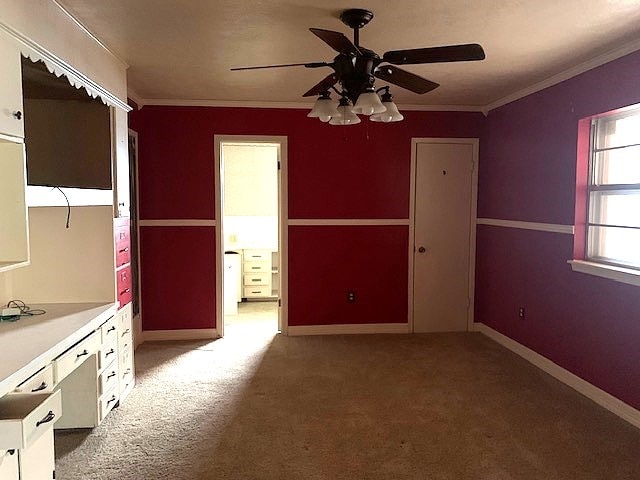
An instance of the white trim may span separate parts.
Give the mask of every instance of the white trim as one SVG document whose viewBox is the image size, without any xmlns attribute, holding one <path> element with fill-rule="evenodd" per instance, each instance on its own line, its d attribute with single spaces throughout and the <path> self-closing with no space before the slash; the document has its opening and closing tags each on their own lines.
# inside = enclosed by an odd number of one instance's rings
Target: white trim
<svg viewBox="0 0 640 480">
<path fill-rule="evenodd" d="M 136 108 L 131 107 L 136 110 L 140 109 L 144 106 L 144 102 L 140 97 L 133 89 L 128 86 L 127 87 L 127 95 L 128 99 L 130 99 L 134 101 L 137 106 L 137 108 Z"/>
<path fill-rule="evenodd" d="M 222 167 L 220 155 L 222 143 L 237 144 L 241 143 L 264 144 L 278 144 L 280 168 L 278 172 L 278 186 L 279 256 L 280 261 L 279 270 L 280 284 L 279 293 L 280 305 L 278 313 L 278 324 L 281 334 L 288 335 L 288 230 L 287 226 L 288 216 L 288 193 L 287 189 L 288 179 L 288 164 L 287 160 L 288 150 L 288 136 L 241 135 L 214 135 L 214 191 L 215 215 L 217 222 L 215 247 L 216 269 L 216 327 L 220 337 L 224 337 L 223 286 L 224 241 L 223 188 Z"/>
<path fill-rule="evenodd" d="M 522 229 L 574 235 L 575 226 L 571 225 L 555 224 L 507 220 L 487 218 L 477 218 L 477 225 L 485 225 L 502 227 Z"/>
<path fill-rule="evenodd" d="M 383 323 L 379 324 L 347 324 L 325 325 L 295 326 L 289 326 L 288 333 L 291 336 L 316 335 L 331 335 L 354 334 L 405 334 L 409 333 L 409 327 L 408 323 Z"/>
<path fill-rule="evenodd" d="M 276 102 L 245 100 L 224 100 L 202 99 L 164 99 L 140 98 L 140 106 L 152 105 L 155 106 L 187 106 L 202 107 L 245 108 L 263 108 L 286 109 L 311 109 L 313 106 L 313 102 Z M 456 105 L 440 105 L 398 104 L 398 109 L 406 111 L 447 111 L 470 112 L 479 112 L 484 113 L 486 107 L 482 106 Z"/>
<path fill-rule="evenodd" d="M 484 111 L 488 113 L 490 111 L 507 104 L 562 82 L 612 61 L 634 52 L 640 49 L 640 40 L 635 40 L 622 46 L 575 66 L 565 70 L 542 81 L 506 96 L 499 99 L 485 106 Z"/>
<path fill-rule="evenodd" d="M 42 59 L 58 76 L 63 72 L 72 85 L 81 85 L 93 97 L 100 96 L 103 101 L 108 104 L 122 109 L 127 112 L 131 111 L 131 107 L 125 102 L 77 69 L 28 37 L 15 30 L 10 26 L 0 21 L 0 31 L 3 31 L 24 47 L 20 49 L 25 57 L 26 55 L 34 61 Z"/>
<path fill-rule="evenodd" d="M 568 262 L 571 266 L 573 271 L 601 277 L 627 284 L 636 286 L 640 286 L 640 271 L 632 269 L 616 266 L 580 260 L 569 260 Z"/>
<path fill-rule="evenodd" d="M 174 227 L 183 226 L 191 226 L 216 227 L 216 221 L 207 219 L 162 219 L 160 220 L 139 220 L 138 225 L 142 227 L 170 226 Z"/>
<path fill-rule="evenodd" d="M 640 411 L 601 389 L 572 373 L 543 356 L 525 346 L 482 323 L 475 323 L 475 329 L 523 358 L 542 370 L 616 415 L 640 429 Z"/>
<path fill-rule="evenodd" d="M 189 340 L 212 339 L 218 338 L 216 329 L 207 328 L 209 329 L 188 329 L 166 330 L 149 330 L 143 331 L 143 342 L 156 341 L 166 341 Z"/>
<path fill-rule="evenodd" d="M 412 137 L 411 158 L 410 213 L 409 253 L 409 318 L 410 332 L 414 332 L 414 279 L 415 225 L 415 209 L 417 154 L 417 146 L 422 143 L 433 144 L 458 144 L 471 145 L 473 150 L 472 166 L 470 220 L 469 257 L 468 302 L 467 330 L 472 332 L 474 328 L 475 276 L 476 250 L 476 227 L 479 160 L 479 138 L 446 138 Z"/>
<path fill-rule="evenodd" d="M 289 219 L 287 223 L 290 226 L 379 226 L 410 225 L 410 219 Z"/>
<path fill-rule="evenodd" d="M 58 0 L 51 0 L 67 17 L 75 23 L 77 27 L 81 29 L 82 31 L 107 52 L 115 59 L 120 62 L 122 66 L 126 69 L 130 67 L 130 66 L 123 58 L 118 55 L 112 50 L 97 36 L 92 32 L 78 20 L 74 14 L 66 7 L 60 4 Z"/>
</svg>

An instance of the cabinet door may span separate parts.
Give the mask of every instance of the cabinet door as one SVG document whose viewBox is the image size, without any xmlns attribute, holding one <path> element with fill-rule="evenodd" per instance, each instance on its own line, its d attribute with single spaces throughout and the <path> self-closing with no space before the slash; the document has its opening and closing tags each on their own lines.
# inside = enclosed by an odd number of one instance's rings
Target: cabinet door
<svg viewBox="0 0 640 480">
<path fill-rule="evenodd" d="M 9 450 L 11 451 L 0 450 L 0 479 L 5 480 L 19 480 L 18 463 L 18 454 L 17 450 Z"/>
<path fill-rule="evenodd" d="M 21 58 L 19 49 L 14 45 L 8 42 L 4 37 L 0 37 L 0 69 L 2 73 L 0 76 L 0 133 L 16 137 L 24 138 L 23 104 L 22 99 Z"/>
</svg>

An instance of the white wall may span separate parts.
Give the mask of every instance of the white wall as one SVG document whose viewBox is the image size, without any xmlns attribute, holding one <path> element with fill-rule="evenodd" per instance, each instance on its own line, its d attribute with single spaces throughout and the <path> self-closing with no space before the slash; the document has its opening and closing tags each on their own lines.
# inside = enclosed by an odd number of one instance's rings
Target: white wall
<svg viewBox="0 0 640 480">
<path fill-rule="evenodd" d="M 278 250 L 278 174 L 277 169 L 278 147 L 274 145 L 223 144 L 221 149 L 224 173 L 224 216 L 225 250 L 247 248 Z"/>
</svg>

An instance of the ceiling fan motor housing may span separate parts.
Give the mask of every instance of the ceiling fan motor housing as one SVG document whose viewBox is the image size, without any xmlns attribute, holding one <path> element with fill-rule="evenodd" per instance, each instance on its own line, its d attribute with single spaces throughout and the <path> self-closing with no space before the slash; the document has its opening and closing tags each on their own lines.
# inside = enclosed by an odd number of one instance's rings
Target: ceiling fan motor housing
<svg viewBox="0 0 640 480">
<path fill-rule="evenodd" d="M 338 55 L 334 60 L 334 66 L 337 78 L 347 96 L 355 103 L 359 95 L 363 92 L 374 87 L 375 82 L 374 71 L 381 61 L 380 57 L 373 51 L 360 47 L 361 56 L 353 57 L 343 54 Z"/>
</svg>

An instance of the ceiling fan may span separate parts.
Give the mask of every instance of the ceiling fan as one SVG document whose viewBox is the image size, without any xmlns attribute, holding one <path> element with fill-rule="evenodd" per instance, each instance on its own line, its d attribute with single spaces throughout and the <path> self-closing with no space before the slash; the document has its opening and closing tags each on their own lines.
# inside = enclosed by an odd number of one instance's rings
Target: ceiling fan
<svg viewBox="0 0 640 480">
<path fill-rule="evenodd" d="M 340 107 L 347 107 L 352 101 L 354 105 L 353 112 L 368 115 L 383 112 L 374 85 L 376 78 L 403 88 L 418 94 L 424 94 L 437 88 L 439 84 L 397 67 L 395 65 L 420 64 L 482 60 L 486 57 L 483 48 L 478 44 L 467 44 L 389 51 L 380 56 L 373 51 L 360 46 L 359 31 L 372 20 L 373 12 L 363 9 L 347 9 L 340 16 L 341 21 L 354 30 L 354 39 L 352 43 L 343 33 L 311 27 L 310 31 L 339 53 L 331 62 L 317 62 L 232 68 L 231 70 L 247 70 L 301 66 L 308 68 L 330 67 L 334 71 L 305 93 L 304 97 L 320 95 L 320 100 L 330 100 L 329 91 L 333 90 L 341 96 Z M 391 97 L 388 86 L 377 90 L 386 90 L 381 103 L 391 103 Z M 377 105 L 364 107 L 358 105 L 371 102 Z M 336 89 L 335 84 L 340 84 L 341 90 Z M 325 121 L 326 116 L 319 115 Z"/>
</svg>

